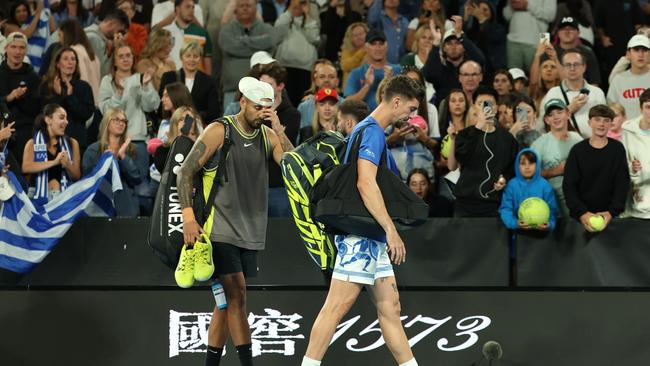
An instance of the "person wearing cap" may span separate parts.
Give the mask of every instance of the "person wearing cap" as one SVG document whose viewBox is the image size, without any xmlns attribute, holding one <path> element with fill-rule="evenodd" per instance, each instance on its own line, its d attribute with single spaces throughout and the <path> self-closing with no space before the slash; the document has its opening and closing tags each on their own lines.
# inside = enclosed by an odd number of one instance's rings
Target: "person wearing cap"
<svg viewBox="0 0 650 366">
<path fill-rule="evenodd" d="M 14 155 L 18 161 L 22 161 L 23 149 L 26 143 L 32 136 L 34 125 L 34 121 L 39 112 L 38 106 L 40 106 L 39 93 L 39 85 L 41 81 L 31 65 L 24 62 L 28 45 L 26 36 L 19 32 L 13 32 L 7 36 L 5 48 L 5 57 L 0 66 L 0 112 L 9 114 L 9 118 L 14 122 L 15 131 L 7 147 Z"/>
<path fill-rule="evenodd" d="M 252 70 L 255 66 L 260 65 L 266 65 L 278 61 L 272 57 L 268 52 L 264 51 L 257 51 L 251 56 L 250 61 L 250 67 Z"/>
<path fill-rule="evenodd" d="M 316 109 L 310 126 L 300 128 L 299 144 L 321 131 L 335 131 L 337 124 L 337 105 L 339 101 L 338 94 L 335 89 L 327 88 L 321 88 L 316 94 L 314 99 L 315 101 Z"/>
<path fill-rule="evenodd" d="M 258 64 L 257 71 L 248 74 L 271 85 L 274 91 L 274 103 L 272 108 L 276 111 L 278 118 L 284 128 L 284 133 L 293 144 L 298 140 L 300 125 L 300 112 L 294 108 L 289 99 L 285 90 L 285 86 L 288 78 L 286 69 L 276 62 L 273 62 L 263 65 Z M 291 217 L 291 209 L 280 168 L 280 167 L 272 163 L 269 167 L 269 209 L 268 213 L 269 217 Z M 268 123 L 266 127 L 271 127 Z"/>
<path fill-rule="evenodd" d="M 607 105 L 596 105 L 589 110 L 589 126 L 592 130 L 591 136 L 573 146 L 569 153 L 564 170 L 563 190 L 571 217 L 579 221 L 588 232 L 599 231 L 592 227 L 590 222 L 591 216 L 601 216 L 605 221 L 605 227 L 624 210 L 630 185 L 630 178 L 625 148 L 621 142 L 607 137 L 615 114 Z"/>
<path fill-rule="evenodd" d="M 272 52 L 277 42 L 272 26 L 258 19 L 256 15 L 256 9 L 254 0 L 236 0 L 235 15 L 235 20 L 231 21 L 220 30 L 218 42 L 221 48 L 223 58 L 222 67 L 220 71 L 223 94 L 223 110 L 234 100 L 239 80 L 247 74 L 250 68 L 250 59 L 253 54 L 258 51 Z"/>
<path fill-rule="evenodd" d="M 623 124 L 623 130 L 621 136 L 621 141 L 625 147 L 632 186 L 631 187 L 631 193 L 628 197 L 625 210 L 621 217 L 632 217 L 646 219 L 650 219 L 650 110 L 650 89 L 646 89 L 640 96 L 639 101 L 641 112 L 640 116 L 634 119 L 629 120 Z"/>
<path fill-rule="evenodd" d="M 540 105 L 545 105 L 550 99 L 563 99 L 571 114 L 571 124 L 575 130 L 585 138 L 590 138 L 592 131 L 588 122 L 588 111 L 594 106 L 601 104 L 606 104 L 604 92 L 598 87 L 590 84 L 584 79 L 584 75 L 586 66 L 586 59 L 578 49 L 566 50 L 561 60 L 564 71 L 566 77 L 558 86 L 551 88 L 542 100 Z M 536 128 L 540 131 L 544 130 L 543 116 L 539 116 Z"/>
<path fill-rule="evenodd" d="M 202 63 L 203 48 L 197 42 L 189 42 L 184 45 L 180 51 L 182 66 L 179 70 L 169 71 L 162 75 L 159 90 L 159 95 L 162 96 L 165 86 L 174 82 L 181 82 L 185 84 L 190 92 L 197 111 L 200 113 L 202 120 L 208 123 L 219 117 L 219 112 L 220 106 L 218 102 L 219 98 L 219 93 L 217 84 L 213 77 L 200 70 L 200 66 Z"/>
<path fill-rule="evenodd" d="M 377 182 L 377 170 L 385 151 L 386 165 L 394 174 L 398 174 L 397 167 L 390 151 L 386 151 L 386 145 L 384 130 L 398 121 L 403 122 L 414 116 L 424 95 L 424 89 L 415 81 L 404 75 L 398 75 L 387 81 L 384 91 L 384 98 L 368 117 L 356 125 L 348 140 L 354 142 L 361 130 L 360 145 L 357 162 L 351 162 L 357 165 L 356 185 L 363 203 L 368 211 L 385 231 L 385 237 L 373 239 L 360 236 L 353 232 L 336 236 L 335 241 L 339 249 L 337 255 L 327 298 L 314 323 L 310 334 L 309 341 L 301 366 L 319 366 L 341 321 L 355 302 L 363 287 L 367 289 L 376 308 L 382 336 L 395 361 L 401 366 L 418 366 L 414 357 L 400 319 L 400 301 L 396 281 L 391 262 L 400 265 L 406 260 L 406 247 L 386 209 L 383 197 Z M 360 257 L 369 260 L 355 260 Z M 355 144 L 347 144 L 348 149 Z"/>
<path fill-rule="evenodd" d="M 369 27 L 383 30 L 388 43 L 387 58 L 388 62 L 395 64 L 399 63 L 406 52 L 405 44 L 408 26 L 409 22 L 407 18 L 402 15 L 397 11 L 400 4 L 400 0 L 372 0 L 372 5 L 369 6 L 367 17 Z"/>
<path fill-rule="evenodd" d="M 553 188 L 561 215 L 564 217 L 569 217 L 569 211 L 566 204 L 562 186 L 566 161 L 572 147 L 583 140 L 582 136 L 574 131 L 569 131 L 569 120 L 570 116 L 567 107 L 563 100 L 559 99 L 550 99 L 543 108 L 544 117 L 544 121 L 549 131 L 538 138 L 531 146 L 538 154 L 542 177 L 548 180 Z"/>
<path fill-rule="evenodd" d="M 462 18 L 459 16 L 452 16 L 454 23 L 454 28 L 445 31 L 442 37 L 439 29 L 431 29 L 434 36 L 433 47 L 429 54 L 424 66 L 421 70 L 426 80 L 432 83 L 436 91 L 436 100 L 441 101 L 447 97 L 451 89 L 457 89 L 461 88 L 461 83 L 459 77 L 459 67 L 465 60 L 473 60 L 482 68 L 485 62 L 485 58 L 483 54 L 473 42 L 463 35 L 462 26 Z M 478 80 L 478 74 L 471 77 Z"/>
<path fill-rule="evenodd" d="M 607 96 L 607 101 L 620 103 L 625 108 L 628 119 L 634 119 L 641 115 L 641 110 L 638 103 L 639 97 L 650 85 L 650 66 L 648 65 L 650 61 L 650 39 L 645 35 L 639 34 L 634 36 L 629 40 L 625 57 L 630 61 L 630 69 L 615 76 L 610 84 Z"/>
<path fill-rule="evenodd" d="M 242 95 L 240 102 L 241 110 L 237 115 L 228 116 L 231 145 L 224 165 L 228 179 L 220 185 L 214 203 L 212 230 L 209 234 L 209 241 L 200 236 L 206 234 L 197 222 L 192 208 L 193 178 L 207 164 L 211 164 L 214 156 L 222 148 L 224 141 L 224 124 L 212 122 L 200 135 L 181 166 L 177 176 L 179 200 L 182 208 L 184 241 L 186 245 L 182 252 L 176 274 L 177 278 L 189 279 L 190 287 L 193 280 L 193 269 L 196 259 L 206 264 L 214 261 L 215 273 L 223 287 L 227 301 L 227 308 L 221 311 L 215 306 L 208 330 L 208 346 L 205 365 L 218 365 L 226 341 L 230 337 L 235 347 L 242 366 L 253 366 L 251 336 L 247 320 L 246 301 L 246 277 L 254 277 L 257 273 L 257 254 L 265 245 L 268 216 L 268 178 L 269 158 L 280 164 L 283 153 L 293 148 L 276 113 L 273 109 L 275 94 L 271 85 L 251 77 L 244 77 L 237 84 Z M 210 249 L 194 253 L 194 246 Z M 265 126 L 265 120 L 269 120 L 272 127 Z"/>
<path fill-rule="evenodd" d="M 535 50 L 540 40 L 540 33 L 547 32 L 549 25 L 555 18 L 557 7 L 557 0 L 509 0 L 503 10 L 503 16 L 509 24 L 509 30 L 506 43 L 508 66 L 510 68 L 517 67 L 529 72 L 535 54 Z"/>
<path fill-rule="evenodd" d="M 570 17 L 563 17 L 558 26 L 557 34 L 559 41 L 555 46 L 558 58 L 561 60 L 566 50 L 577 49 L 585 56 L 586 64 L 585 79 L 591 84 L 597 86 L 601 84 L 601 77 L 599 63 L 595 54 L 591 48 L 585 45 L 581 44 L 579 26 L 577 19 Z"/>
<path fill-rule="evenodd" d="M 508 70 L 508 71 L 513 81 L 513 88 L 515 92 L 522 94 L 528 94 L 528 89 L 527 91 L 526 86 L 528 79 L 524 71 L 518 68 L 512 68 Z"/>
<path fill-rule="evenodd" d="M 387 56 L 388 45 L 386 36 L 383 31 L 376 29 L 370 29 L 366 37 L 366 42 L 365 46 L 367 51 L 366 62 L 359 67 L 352 70 L 347 83 L 344 94 L 347 99 L 363 101 L 368 105 L 369 109 L 373 109 L 377 106 L 376 95 L 377 89 L 380 83 L 384 78 L 388 78 L 401 72 L 401 65 L 388 63 Z"/>
</svg>

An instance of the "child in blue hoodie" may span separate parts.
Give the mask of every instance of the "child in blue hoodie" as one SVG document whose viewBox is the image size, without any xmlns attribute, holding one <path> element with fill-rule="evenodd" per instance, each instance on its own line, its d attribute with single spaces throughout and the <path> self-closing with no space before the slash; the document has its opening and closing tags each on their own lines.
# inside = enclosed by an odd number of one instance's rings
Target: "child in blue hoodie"
<svg viewBox="0 0 650 366">
<path fill-rule="evenodd" d="M 504 192 L 499 210 L 501 218 L 506 226 L 510 229 L 533 229 L 519 220 L 518 219 L 518 210 L 521 203 L 528 198 L 533 197 L 537 197 L 543 199 L 549 207 L 550 211 L 549 223 L 534 228 L 541 230 L 554 230 L 558 213 L 558 208 L 553 189 L 549 182 L 541 176 L 541 164 L 537 164 L 539 158 L 537 153 L 533 149 L 527 148 L 521 150 L 517 157 L 518 166 L 515 167 L 515 171 L 516 177 L 509 181 Z"/>
</svg>

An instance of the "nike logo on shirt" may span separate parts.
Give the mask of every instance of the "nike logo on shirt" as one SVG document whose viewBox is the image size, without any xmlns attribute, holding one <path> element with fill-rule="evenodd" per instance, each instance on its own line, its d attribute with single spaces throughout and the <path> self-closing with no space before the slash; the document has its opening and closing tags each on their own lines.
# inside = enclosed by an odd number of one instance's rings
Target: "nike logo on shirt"
<svg viewBox="0 0 650 366">
<path fill-rule="evenodd" d="M 250 143 L 246 144 L 245 142 L 244 147 L 249 147 L 253 145 L 253 143 Z"/>
</svg>

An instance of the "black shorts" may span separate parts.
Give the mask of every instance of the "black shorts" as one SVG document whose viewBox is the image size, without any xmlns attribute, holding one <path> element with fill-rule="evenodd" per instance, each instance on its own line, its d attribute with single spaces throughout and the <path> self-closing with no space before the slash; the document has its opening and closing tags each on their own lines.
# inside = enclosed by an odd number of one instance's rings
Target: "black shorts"
<svg viewBox="0 0 650 366">
<path fill-rule="evenodd" d="M 213 258 L 215 269 L 214 276 L 243 272 L 245 277 L 256 277 L 258 269 L 257 262 L 257 251 L 238 247 L 231 244 L 217 242 L 213 242 Z"/>
</svg>

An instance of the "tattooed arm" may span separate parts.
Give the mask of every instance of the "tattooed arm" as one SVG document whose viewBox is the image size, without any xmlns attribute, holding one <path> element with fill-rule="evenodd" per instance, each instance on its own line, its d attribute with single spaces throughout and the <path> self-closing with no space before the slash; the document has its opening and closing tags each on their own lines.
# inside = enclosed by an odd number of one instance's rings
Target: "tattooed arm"
<svg viewBox="0 0 650 366">
<path fill-rule="evenodd" d="M 224 135 L 224 126 L 220 123 L 211 123 L 197 139 L 181 167 L 177 176 L 177 188 L 183 216 L 183 232 L 185 244 L 192 246 L 193 244 L 203 231 L 197 222 L 192 207 L 193 178 L 196 174 L 216 151 L 223 145 Z"/>
<path fill-rule="evenodd" d="M 269 119 L 271 121 L 272 129 L 269 133 L 269 139 L 271 143 L 272 147 L 272 151 L 275 162 L 279 165 L 282 157 L 283 153 L 290 151 L 294 149 L 293 145 L 284 132 L 285 128 L 280 122 L 276 112 L 274 111 L 269 111 L 268 114 L 263 115 L 265 119 Z"/>
</svg>

